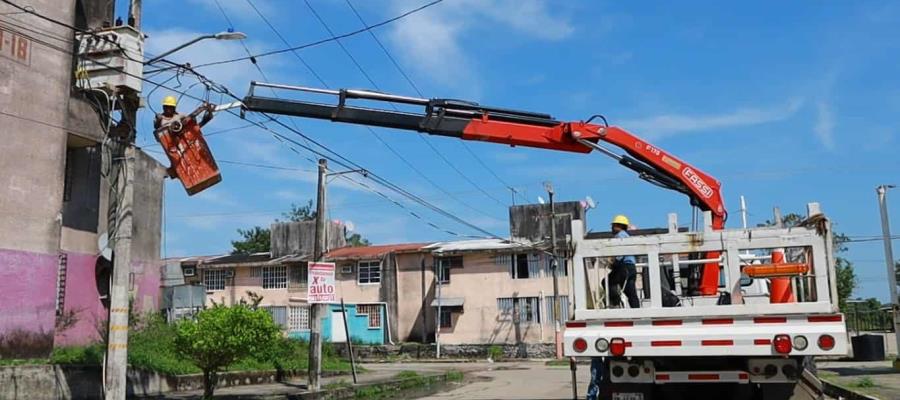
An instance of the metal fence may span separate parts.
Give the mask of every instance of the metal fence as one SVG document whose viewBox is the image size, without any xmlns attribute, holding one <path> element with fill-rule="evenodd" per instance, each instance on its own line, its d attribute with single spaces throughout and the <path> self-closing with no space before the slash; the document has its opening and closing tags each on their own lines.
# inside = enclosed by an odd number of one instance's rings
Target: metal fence
<svg viewBox="0 0 900 400">
<path fill-rule="evenodd" d="M 845 315 L 848 330 L 852 332 L 878 331 L 885 332 L 890 332 L 894 330 L 893 321 L 890 310 L 871 310 L 859 311 L 850 309 Z"/>
</svg>

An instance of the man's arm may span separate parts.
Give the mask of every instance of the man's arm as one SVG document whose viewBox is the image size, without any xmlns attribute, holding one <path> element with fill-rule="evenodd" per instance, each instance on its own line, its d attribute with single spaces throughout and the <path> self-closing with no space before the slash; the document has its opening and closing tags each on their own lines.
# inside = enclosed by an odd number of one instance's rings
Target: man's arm
<svg viewBox="0 0 900 400">
<path fill-rule="evenodd" d="M 215 106 L 211 104 L 207 104 L 206 107 L 206 111 L 201 121 L 199 122 L 199 126 L 202 127 L 207 123 L 213 118 L 213 112 L 215 108 Z"/>
</svg>

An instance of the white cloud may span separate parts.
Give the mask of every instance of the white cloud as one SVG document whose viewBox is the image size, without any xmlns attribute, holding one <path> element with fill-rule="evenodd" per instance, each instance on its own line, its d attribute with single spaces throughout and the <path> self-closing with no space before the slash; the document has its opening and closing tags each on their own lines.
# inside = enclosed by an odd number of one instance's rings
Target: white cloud
<svg viewBox="0 0 900 400">
<path fill-rule="evenodd" d="M 814 128 L 814 132 L 825 148 L 832 151 L 834 148 L 834 141 L 833 132 L 835 123 L 834 120 L 834 116 L 829 103 L 825 101 L 819 101 L 816 105 L 816 120 Z"/>
<path fill-rule="evenodd" d="M 620 125 L 646 138 L 657 140 L 678 134 L 737 127 L 757 125 L 784 120 L 795 114 L 805 102 L 801 99 L 794 99 L 785 104 L 766 108 L 741 108 L 723 114 L 711 115 L 689 115 L 667 114 L 632 120 L 622 120 Z"/>
<path fill-rule="evenodd" d="M 478 84 L 472 71 L 474 63 L 466 53 L 461 43 L 462 37 L 476 28 L 487 26 L 512 29 L 517 33 L 542 40 L 560 40 L 570 36 L 575 31 L 566 17 L 552 13 L 546 1 L 538 0 L 459 0 L 444 3 L 409 16 L 391 25 L 389 37 L 406 63 L 440 84 L 450 86 L 464 80 L 471 91 Z M 414 8 L 415 4 L 405 0 L 395 0 L 394 11 L 401 12 Z"/>
</svg>

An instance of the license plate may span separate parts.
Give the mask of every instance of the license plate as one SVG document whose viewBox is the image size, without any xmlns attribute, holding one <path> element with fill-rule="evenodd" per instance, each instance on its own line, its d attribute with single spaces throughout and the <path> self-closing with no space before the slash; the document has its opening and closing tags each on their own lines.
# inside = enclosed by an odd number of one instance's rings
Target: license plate
<svg viewBox="0 0 900 400">
<path fill-rule="evenodd" d="M 643 393 L 613 393 L 612 398 L 614 400 L 644 400 L 644 396 Z"/>
</svg>

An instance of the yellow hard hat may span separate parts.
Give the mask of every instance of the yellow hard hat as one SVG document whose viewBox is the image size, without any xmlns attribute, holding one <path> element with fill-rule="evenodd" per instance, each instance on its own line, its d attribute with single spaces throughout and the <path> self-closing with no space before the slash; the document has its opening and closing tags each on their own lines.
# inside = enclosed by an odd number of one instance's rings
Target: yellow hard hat
<svg viewBox="0 0 900 400">
<path fill-rule="evenodd" d="M 628 226 L 630 225 L 629 221 L 627 217 L 623 215 L 618 215 L 613 218 L 612 223 L 613 224 L 619 224 L 623 225 Z"/>
<path fill-rule="evenodd" d="M 164 106 L 177 106 L 177 99 L 173 96 L 167 96 L 163 99 L 162 104 Z"/>
</svg>

